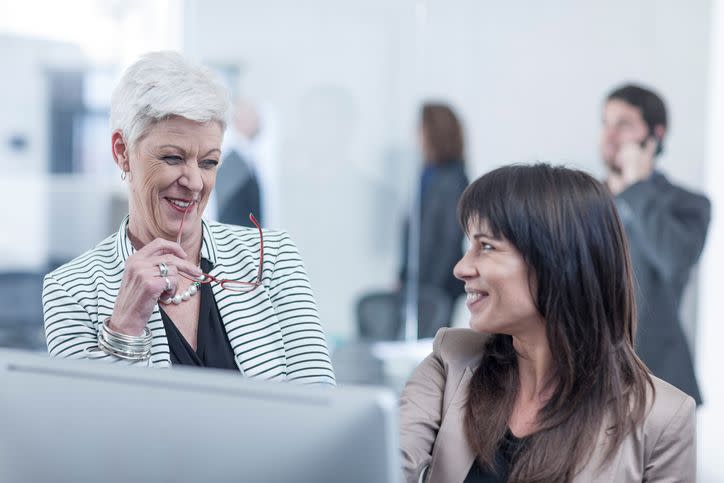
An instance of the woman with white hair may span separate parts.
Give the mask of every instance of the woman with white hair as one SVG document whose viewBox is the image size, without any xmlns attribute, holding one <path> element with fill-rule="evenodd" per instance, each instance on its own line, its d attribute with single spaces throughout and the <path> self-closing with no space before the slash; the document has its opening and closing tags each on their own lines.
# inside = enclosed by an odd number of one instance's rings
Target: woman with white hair
<svg viewBox="0 0 724 483">
<path fill-rule="evenodd" d="M 43 295 L 46 337 L 51 357 L 98 359 L 159 367 L 189 365 L 237 370 L 248 377 L 334 385 L 335 380 L 312 291 L 297 249 L 286 233 L 203 221 L 202 214 L 214 186 L 221 157 L 221 148 L 229 96 L 208 70 L 171 51 L 146 54 L 127 69 L 113 95 L 111 107 L 112 154 L 129 188 L 129 213 L 117 232 L 89 251 L 45 276 Z"/>
</svg>

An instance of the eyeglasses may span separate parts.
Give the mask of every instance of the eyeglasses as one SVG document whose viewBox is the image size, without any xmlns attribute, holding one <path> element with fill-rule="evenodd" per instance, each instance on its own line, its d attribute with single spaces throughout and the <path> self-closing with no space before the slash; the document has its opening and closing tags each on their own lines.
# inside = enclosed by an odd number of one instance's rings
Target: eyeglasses
<svg viewBox="0 0 724 483">
<path fill-rule="evenodd" d="M 202 284 L 208 284 L 212 282 L 220 284 L 223 289 L 229 290 L 235 292 L 248 292 L 253 290 L 262 284 L 262 273 L 264 253 L 263 234 L 261 227 L 251 212 L 249 218 L 259 231 L 260 241 L 260 258 L 257 279 L 255 282 L 250 282 L 227 279 L 219 279 L 209 274 L 204 273 L 198 278 L 191 276 L 179 271 L 179 275 L 189 280 Z M 190 204 L 182 218 L 176 242 L 180 245 L 183 227 L 187 213 L 194 204 Z"/>
</svg>

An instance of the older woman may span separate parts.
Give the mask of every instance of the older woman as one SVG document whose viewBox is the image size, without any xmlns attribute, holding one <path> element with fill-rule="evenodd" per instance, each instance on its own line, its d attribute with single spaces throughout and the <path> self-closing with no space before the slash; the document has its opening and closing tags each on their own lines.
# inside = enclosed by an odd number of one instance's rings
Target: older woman
<svg viewBox="0 0 724 483">
<path fill-rule="evenodd" d="M 312 291 L 296 247 L 286 233 L 214 223 L 201 219 L 216 179 L 228 102 L 226 92 L 207 70 L 171 51 L 144 55 L 125 72 L 111 100 L 112 155 L 129 187 L 129 215 L 123 220 L 117 233 L 99 243 L 96 247 L 46 276 L 43 294 L 46 335 L 49 353 L 56 357 L 98 359 L 154 366 L 190 365 L 238 370 L 247 377 L 330 384 L 335 382 Z"/>
<path fill-rule="evenodd" d="M 624 232 L 611 197 L 601 184 L 583 172 L 544 165 L 503 167 L 485 175 L 468 187 L 460 200 L 459 218 L 472 244 L 455 268 L 455 275 L 465 282 L 471 329 L 442 329 L 435 339 L 433 352 L 417 369 L 403 392 L 401 406 L 401 441 L 407 482 L 589 482 L 695 481 L 695 404 L 692 398 L 649 373 L 633 351 L 635 308 L 631 266 Z"/>
</svg>

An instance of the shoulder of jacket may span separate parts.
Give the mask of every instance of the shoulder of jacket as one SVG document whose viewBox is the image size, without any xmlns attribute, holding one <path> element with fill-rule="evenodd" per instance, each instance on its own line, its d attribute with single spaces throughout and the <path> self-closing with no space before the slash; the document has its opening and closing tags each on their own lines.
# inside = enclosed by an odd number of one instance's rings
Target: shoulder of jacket
<svg viewBox="0 0 724 483">
<path fill-rule="evenodd" d="M 462 328 L 443 328 L 438 331 L 433 344 L 433 351 L 442 361 L 445 365 L 457 365 L 468 366 L 477 365 L 482 355 L 484 346 L 486 341 L 491 335 L 477 332 L 470 329 Z"/>
<path fill-rule="evenodd" d="M 682 391 L 670 384 L 652 375 L 652 379 L 654 392 L 650 408 L 644 423 L 645 431 L 652 435 L 656 440 L 659 437 L 677 415 L 687 416 L 681 412 L 695 414 L 696 405 L 693 399 Z"/>
<path fill-rule="evenodd" d="M 223 242 L 228 239 L 233 238 L 252 244 L 256 243 L 259 238 L 259 230 L 255 228 L 235 225 L 222 223 L 215 221 L 206 221 L 210 233 L 216 243 Z M 277 230 L 262 228 L 265 248 L 281 245 L 286 240 L 292 241 L 287 231 Z"/>
<path fill-rule="evenodd" d="M 707 208 L 710 206 L 710 201 L 707 196 L 702 193 L 694 191 L 672 182 L 664 174 L 656 172 L 658 173 L 654 178 L 658 191 L 662 191 L 665 190 L 674 195 L 679 199 L 684 198 L 692 202 L 697 203 Z"/>
<path fill-rule="evenodd" d="M 60 283 L 73 274 L 77 275 L 80 272 L 89 273 L 96 267 L 101 267 L 105 272 L 105 268 L 117 262 L 120 258 L 118 255 L 116 247 L 116 233 L 109 236 L 100 242 L 94 247 L 81 254 L 45 275 L 46 279 L 51 278 Z"/>
</svg>

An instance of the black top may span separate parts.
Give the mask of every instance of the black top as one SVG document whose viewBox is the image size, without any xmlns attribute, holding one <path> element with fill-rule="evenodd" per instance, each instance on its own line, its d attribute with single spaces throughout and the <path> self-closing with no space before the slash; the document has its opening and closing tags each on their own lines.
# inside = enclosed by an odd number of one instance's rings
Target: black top
<svg viewBox="0 0 724 483">
<path fill-rule="evenodd" d="M 172 365 L 185 365 L 235 370 L 239 370 L 235 360 L 235 356 L 222 321 L 213 293 L 209 284 L 202 284 L 197 295 L 201 297 L 197 337 L 197 351 L 193 349 L 163 309 L 159 307 L 168 341 L 171 361 Z M 205 274 L 213 268 L 211 262 L 202 258 L 201 267 Z"/>
<path fill-rule="evenodd" d="M 516 438 L 508 428 L 501 442 L 495 455 L 495 467 L 494 472 L 481 466 L 477 459 L 473 463 L 465 480 L 464 483 L 503 483 L 507 481 L 512 461 L 525 442 L 525 438 Z"/>
</svg>

